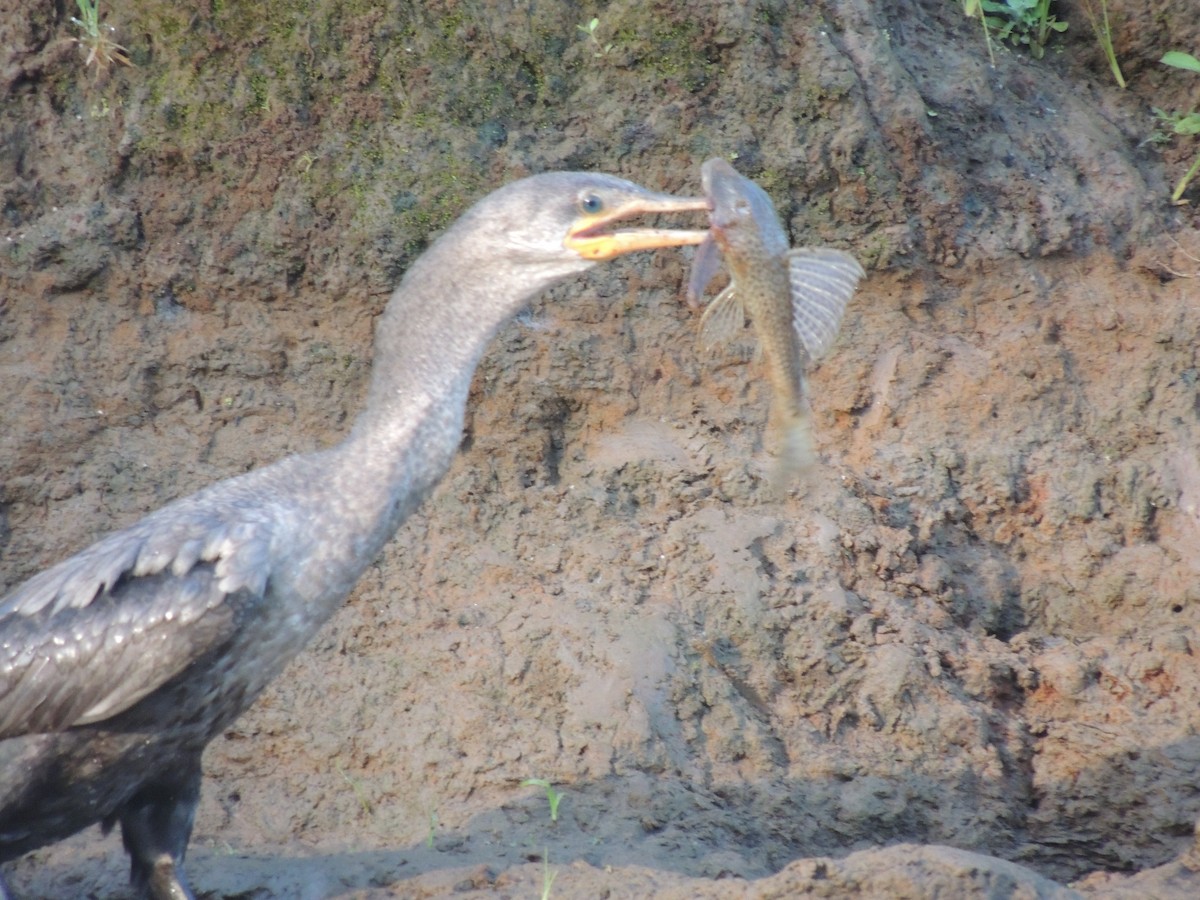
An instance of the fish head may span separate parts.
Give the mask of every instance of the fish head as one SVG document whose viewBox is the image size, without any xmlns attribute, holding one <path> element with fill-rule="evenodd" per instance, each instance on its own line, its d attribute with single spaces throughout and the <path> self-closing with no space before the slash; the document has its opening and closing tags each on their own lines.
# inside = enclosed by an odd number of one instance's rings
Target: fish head
<svg viewBox="0 0 1200 900">
<path fill-rule="evenodd" d="M 789 243 L 779 223 L 776 211 L 767 193 L 754 182 L 737 172 L 729 162 L 719 157 L 707 160 L 702 166 L 701 173 L 703 190 L 710 203 L 709 218 L 713 237 L 725 255 L 737 253 L 748 241 L 772 254 L 786 252 Z"/>
</svg>

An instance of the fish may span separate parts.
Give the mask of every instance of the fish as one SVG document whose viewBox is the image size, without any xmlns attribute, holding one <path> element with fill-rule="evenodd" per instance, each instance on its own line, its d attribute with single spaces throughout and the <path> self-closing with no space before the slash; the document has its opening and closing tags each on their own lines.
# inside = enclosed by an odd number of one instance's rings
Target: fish
<svg viewBox="0 0 1200 900">
<path fill-rule="evenodd" d="M 808 365 L 826 354 L 836 339 L 846 306 L 866 272 L 851 254 L 829 247 L 791 247 L 767 192 L 722 158 L 712 158 L 702 164 L 702 187 L 710 206 L 708 235 L 697 249 L 687 289 L 687 302 L 695 309 L 708 284 L 718 272 L 722 258 L 730 274 L 730 283 L 705 309 L 700 322 L 700 344 L 706 352 L 744 328 L 747 316 L 753 325 L 773 391 L 773 414 L 780 434 L 772 483 L 782 494 L 795 479 L 810 472 L 816 464 L 805 378 Z"/>
</svg>

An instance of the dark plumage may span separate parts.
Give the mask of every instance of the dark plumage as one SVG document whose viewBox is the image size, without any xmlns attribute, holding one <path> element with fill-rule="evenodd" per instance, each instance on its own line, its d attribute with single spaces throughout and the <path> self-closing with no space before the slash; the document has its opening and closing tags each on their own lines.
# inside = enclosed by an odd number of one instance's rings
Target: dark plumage
<svg viewBox="0 0 1200 900">
<path fill-rule="evenodd" d="M 345 441 L 323 452 L 288 458 L 178 500 L 28 580 L 0 602 L 0 861 L 9 860 L 95 823 L 120 824 L 136 892 L 155 898 L 190 897 L 181 868 L 199 795 L 201 754 L 209 741 L 233 722 L 344 600 L 367 565 L 444 474 L 459 444 L 469 383 L 484 348 L 501 324 L 544 288 L 599 261 L 633 250 L 700 242 L 705 233 L 643 229 L 603 232 L 614 221 L 634 214 L 704 209 L 704 201 L 676 199 L 600 174 L 554 173 L 524 179 L 496 191 L 473 207 L 414 263 L 393 295 L 378 325 L 372 382 L 366 406 Z"/>
</svg>

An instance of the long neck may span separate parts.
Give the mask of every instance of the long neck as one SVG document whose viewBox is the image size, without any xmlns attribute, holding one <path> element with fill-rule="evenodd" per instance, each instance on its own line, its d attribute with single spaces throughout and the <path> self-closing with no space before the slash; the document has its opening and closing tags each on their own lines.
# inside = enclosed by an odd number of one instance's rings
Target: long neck
<svg viewBox="0 0 1200 900">
<path fill-rule="evenodd" d="M 448 234 L 418 259 L 408 271 L 377 324 L 372 379 L 366 405 L 345 442 L 335 452 L 343 458 L 337 467 L 342 490 L 358 492 L 356 517 L 364 538 L 362 549 L 377 553 L 404 519 L 425 498 L 448 469 L 460 443 L 469 386 L 480 357 L 499 327 L 534 293 L 566 273 L 562 271 L 540 271 L 490 260 L 486 263 L 464 258 L 464 241 L 447 240 Z"/>
<path fill-rule="evenodd" d="M 393 295 L 376 326 L 372 379 L 365 407 L 359 415 L 348 443 L 364 443 L 374 456 L 381 459 L 397 455 L 418 456 L 410 446 L 413 424 L 422 419 L 438 420 L 452 446 L 445 448 L 451 455 L 458 442 L 470 381 L 484 349 L 506 317 L 509 303 L 492 293 L 488 284 L 476 278 L 447 284 L 448 279 L 433 278 L 433 267 L 423 258 L 415 263 Z M 411 460 L 411 466 L 421 466 L 421 458 Z M 520 298 L 513 297 L 510 306 L 517 307 Z"/>
</svg>

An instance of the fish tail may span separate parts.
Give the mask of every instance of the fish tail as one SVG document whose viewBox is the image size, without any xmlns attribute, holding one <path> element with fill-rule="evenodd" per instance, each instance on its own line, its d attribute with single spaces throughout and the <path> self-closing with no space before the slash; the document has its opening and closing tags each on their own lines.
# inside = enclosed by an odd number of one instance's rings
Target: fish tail
<svg viewBox="0 0 1200 900">
<path fill-rule="evenodd" d="M 775 487 L 781 492 L 786 490 L 795 478 L 809 474 L 816 465 L 817 459 L 812 433 L 810 415 L 805 411 L 795 411 L 783 417 L 779 427 L 780 443 L 774 476 Z"/>
</svg>

